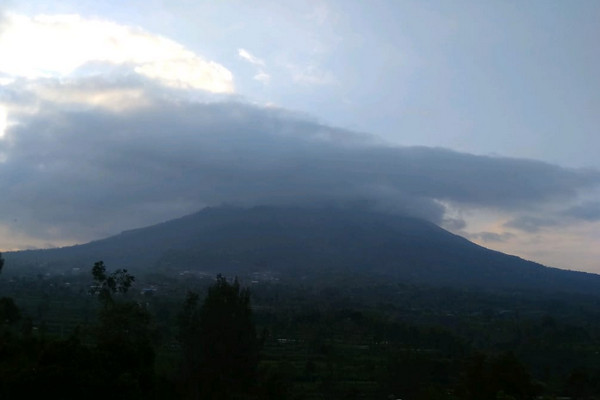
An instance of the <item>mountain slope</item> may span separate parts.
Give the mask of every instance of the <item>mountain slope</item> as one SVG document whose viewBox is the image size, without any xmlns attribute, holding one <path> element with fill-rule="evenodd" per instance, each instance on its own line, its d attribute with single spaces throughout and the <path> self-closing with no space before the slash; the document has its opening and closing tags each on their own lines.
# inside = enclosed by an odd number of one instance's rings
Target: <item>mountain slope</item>
<svg viewBox="0 0 600 400">
<path fill-rule="evenodd" d="M 248 209 L 221 207 L 207 209 L 191 215 L 149 227 L 124 232 L 116 236 L 82 245 L 57 249 L 16 252 L 6 254 L 7 263 L 23 267 L 33 264 L 64 270 L 73 266 L 88 268 L 97 260 L 103 260 L 111 268 L 127 268 L 134 272 L 197 270 L 241 274 L 266 270 L 291 278 L 305 277 L 322 278 L 344 275 L 410 283 L 493 289 L 500 288 L 578 292 L 591 294 L 600 293 L 600 275 L 555 269 L 484 248 L 426 221 L 363 211 L 322 208 L 291 208 L 259 207 Z"/>
</svg>

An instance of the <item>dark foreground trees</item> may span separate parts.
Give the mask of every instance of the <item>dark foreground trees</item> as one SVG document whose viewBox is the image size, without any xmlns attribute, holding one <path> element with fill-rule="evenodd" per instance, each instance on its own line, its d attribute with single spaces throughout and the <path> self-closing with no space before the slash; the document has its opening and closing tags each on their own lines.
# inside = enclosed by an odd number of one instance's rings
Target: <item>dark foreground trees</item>
<svg viewBox="0 0 600 400">
<path fill-rule="evenodd" d="M 148 311 L 137 302 L 123 298 L 136 279 L 125 270 L 120 269 L 107 274 L 103 261 L 95 262 L 92 272 L 93 277 L 96 284 L 92 292 L 97 294 L 102 306 L 99 311 L 98 324 L 95 330 L 95 337 L 97 362 L 102 372 L 102 380 L 110 383 L 113 389 L 125 398 L 148 398 L 153 391 L 155 350 L 154 349 L 154 332 L 151 316 Z"/>
<path fill-rule="evenodd" d="M 20 329 L 14 324 L 19 318 L 19 310 L 8 298 L 0 302 L 0 398 L 45 397 L 67 399 L 133 399 L 176 398 L 213 399 L 217 400 L 258 398 L 256 387 L 259 345 L 253 323 L 248 289 L 241 288 L 237 280 L 231 283 L 219 275 L 202 303 L 197 294 L 190 294 L 180 315 L 178 338 L 182 348 L 184 386 L 178 392 L 170 376 L 156 374 L 155 367 L 157 329 L 142 297 L 128 294 L 135 278 L 124 270 L 108 271 L 102 262 L 97 262 L 92 269 L 94 284 L 90 293 L 98 296 L 98 316 L 95 324 L 75 329 L 66 339 L 44 334 L 42 329 Z"/>
<path fill-rule="evenodd" d="M 19 320 L 21 316 L 20 311 L 16 305 L 13 299 L 9 297 L 0 297 L 0 325 L 11 324 Z M 2 270 L 5 262 L 1 252 L 0 254 L 0 273 Z"/>
<path fill-rule="evenodd" d="M 183 373 L 185 377 L 186 397 L 208 399 L 227 399 L 244 398 L 254 392 L 256 387 L 258 360 L 260 345 L 252 318 L 249 290 L 241 288 L 237 278 L 232 284 L 219 274 L 215 284 L 210 287 L 203 303 L 199 305 L 199 296 L 193 292 L 189 294 L 179 319 L 180 333 L 179 337 L 184 354 Z"/>
<path fill-rule="evenodd" d="M 461 376 L 461 381 L 457 389 L 457 394 L 460 399 L 473 400 L 492 400 L 500 398 L 506 398 L 520 400 L 534 399 L 540 390 L 535 384 L 526 368 L 512 352 L 506 352 L 495 357 L 488 357 L 481 353 L 474 354 L 466 360 Z"/>
<path fill-rule="evenodd" d="M 420 400 L 531 400 L 540 394 L 590 400 L 600 398 L 600 368 L 597 355 L 600 350 L 600 302 L 585 308 L 588 297 L 575 302 L 525 303 L 518 299 L 458 293 L 398 285 L 357 290 L 334 281 L 322 291 L 278 283 L 259 283 L 252 286 L 252 298 L 257 304 L 252 314 L 248 290 L 220 276 L 215 281 L 182 279 L 180 287 L 174 278 L 167 284 L 156 278 L 142 278 L 157 284 L 157 293 L 133 292 L 133 277 L 123 270 L 109 272 L 100 261 L 93 267 L 95 297 L 88 295 L 89 271 L 77 287 L 73 275 L 0 281 L 0 293 L 20 297 L 0 299 L 0 399 L 21 398 L 94 399 L 294 399 L 381 399 L 389 397 Z M 463 304 L 474 302 L 477 308 L 518 309 L 519 313 L 486 312 L 477 314 Z M 182 288 L 196 287 L 203 295 L 189 294 L 182 306 Z M 270 337 L 257 340 L 253 319 Z M 558 310 L 551 317 L 538 315 L 542 306 Z M 87 315 L 94 305 L 98 317 L 88 322 Z M 77 324 L 64 324 L 66 317 Z M 71 285 L 60 284 L 68 279 Z"/>
</svg>

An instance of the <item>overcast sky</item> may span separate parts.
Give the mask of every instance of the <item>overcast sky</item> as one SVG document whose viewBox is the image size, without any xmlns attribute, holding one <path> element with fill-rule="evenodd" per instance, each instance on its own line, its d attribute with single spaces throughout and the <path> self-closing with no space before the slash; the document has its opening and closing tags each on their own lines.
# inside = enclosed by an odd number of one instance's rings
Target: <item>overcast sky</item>
<svg viewBox="0 0 600 400">
<path fill-rule="evenodd" d="M 205 206 L 224 204 L 361 204 L 377 210 L 425 218 L 485 246 L 549 265 L 600 273 L 600 73 L 600 2 L 596 1 L 306 1 L 73 1 L 7 0 L 0 8 L 0 250 L 58 246 L 80 243 L 194 212 Z"/>
</svg>

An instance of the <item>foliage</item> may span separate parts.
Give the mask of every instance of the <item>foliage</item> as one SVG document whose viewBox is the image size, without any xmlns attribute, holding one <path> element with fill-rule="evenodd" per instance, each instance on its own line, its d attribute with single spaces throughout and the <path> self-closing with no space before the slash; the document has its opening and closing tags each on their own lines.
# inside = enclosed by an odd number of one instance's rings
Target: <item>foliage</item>
<svg viewBox="0 0 600 400">
<path fill-rule="evenodd" d="M 95 331 L 96 345 L 99 362 L 104 372 L 105 379 L 111 381 L 124 393 L 128 393 L 128 397 L 143 398 L 152 391 L 155 355 L 154 344 L 154 333 L 150 314 L 136 303 L 132 302 L 114 303 L 109 307 L 101 309 L 99 316 L 99 323 Z"/>
<path fill-rule="evenodd" d="M 135 277 L 127 273 L 127 269 L 119 269 L 110 274 L 106 274 L 106 268 L 103 261 L 99 261 L 94 264 L 92 271 L 93 278 L 96 284 L 92 289 L 92 293 L 98 294 L 99 298 L 104 302 L 113 302 L 113 295 L 116 293 L 125 294 L 130 288 L 135 280 Z"/>
<path fill-rule="evenodd" d="M 98 317 L 99 323 L 95 330 L 96 346 L 98 361 L 102 367 L 103 375 L 106 380 L 111 381 L 116 388 L 128 398 L 146 398 L 152 391 L 155 353 L 154 346 L 154 334 L 151 315 L 135 301 L 117 301 L 113 298 L 113 294 L 125 294 L 131 287 L 136 278 L 123 269 L 119 269 L 109 275 L 103 262 L 99 261 L 95 263 L 92 269 L 92 274 L 96 284 L 94 292 L 98 293 L 102 306 Z"/>
<path fill-rule="evenodd" d="M 443 289 L 402 284 L 377 285 L 368 282 L 356 287 L 340 279 L 317 282 L 253 282 L 251 294 L 237 282 L 218 277 L 216 281 L 194 275 L 138 277 L 134 280 L 157 288 L 152 297 L 130 289 L 125 293 L 118 290 L 117 276 L 105 268 L 96 268 L 100 280 L 115 276 L 115 285 L 106 285 L 111 301 L 88 296 L 89 272 L 80 276 L 69 273 L 0 279 L 0 292 L 17 300 L 6 309 L 19 312 L 21 319 L 12 318 L 0 328 L 0 398 L 46 397 L 67 399 L 84 398 L 185 398 L 312 399 L 321 398 L 336 399 L 395 398 L 464 400 L 475 399 L 527 399 L 539 394 L 547 399 L 568 396 L 574 399 L 594 399 L 600 394 L 600 366 L 596 353 L 600 351 L 600 298 L 524 292 L 484 292 L 473 290 Z M 223 346 L 224 357 L 212 355 L 208 350 L 219 348 L 218 342 L 245 341 L 251 343 L 245 377 L 223 365 L 237 363 L 233 355 L 237 345 Z M 227 335 L 225 328 L 237 325 L 252 335 Z M 269 332 L 268 336 L 256 339 L 256 330 Z"/>
<path fill-rule="evenodd" d="M 2 297 L 0 300 L 0 323 L 4 323 L 11 324 L 17 321 L 21 318 L 21 314 L 19 309 L 16 305 L 13 299 L 9 297 Z"/>
<path fill-rule="evenodd" d="M 512 352 L 506 352 L 491 359 L 480 353 L 475 354 L 466 360 L 458 392 L 461 398 L 468 400 L 493 400 L 499 398 L 512 398 L 516 400 L 533 399 L 538 393 L 530 375 L 525 367 Z"/>
<path fill-rule="evenodd" d="M 226 399 L 252 392 L 256 385 L 259 350 L 260 346 L 257 338 L 250 305 L 250 294 L 248 289 L 242 289 L 237 279 L 231 284 L 223 276 L 218 275 L 215 284 L 210 287 L 202 305 L 198 306 L 199 296 L 194 293 L 189 293 L 179 318 L 180 328 L 179 335 L 184 353 L 184 368 L 192 382 L 189 390 L 193 393 L 196 389 L 194 382 L 200 383 L 199 392 L 203 398 L 218 399 Z"/>
</svg>

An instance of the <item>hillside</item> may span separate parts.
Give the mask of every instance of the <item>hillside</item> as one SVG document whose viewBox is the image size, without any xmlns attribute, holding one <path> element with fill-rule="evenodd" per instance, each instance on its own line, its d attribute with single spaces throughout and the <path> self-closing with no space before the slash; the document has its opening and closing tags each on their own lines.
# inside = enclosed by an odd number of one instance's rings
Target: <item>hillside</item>
<svg viewBox="0 0 600 400">
<path fill-rule="evenodd" d="M 254 272 L 267 272 L 285 279 L 329 279 L 333 277 L 355 279 L 369 278 L 383 281 L 458 287 L 576 292 L 590 294 L 600 293 L 600 275 L 555 269 L 481 247 L 426 221 L 363 211 L 327 208 L 292 208 L 258 207 L 249 209 L 220 207 L 206 209 L 194 214 L 149 227 L 128 231 L 112 237 L 82 245 L 55 249 L 5 253 L 6 262 L 24 272 L 33 265 L 44 270 L 63 271 L 74 267 L 89 268 L 96 260 L 102 260 L 113 268 L 127 268 L 137 274 L 149 272 L 179 272 L 185 270 L 245 275 Z"/>
</svg>

